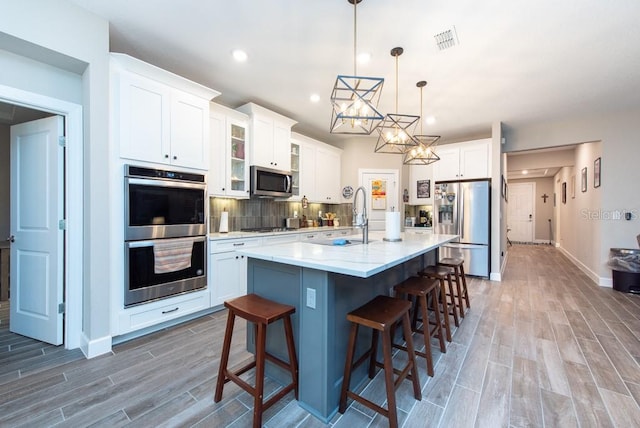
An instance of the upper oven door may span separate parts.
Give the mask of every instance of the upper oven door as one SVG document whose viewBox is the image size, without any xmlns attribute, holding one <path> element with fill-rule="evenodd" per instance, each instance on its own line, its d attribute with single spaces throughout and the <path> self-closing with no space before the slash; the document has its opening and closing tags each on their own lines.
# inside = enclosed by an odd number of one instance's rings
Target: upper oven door
<svg viewBox="0 0 640 428">
<path fill-rule="evenodd" d="M 125 241 L 135 240 L 176 237 L 206 235 L 205 209 L 206 185 L 197 183 L 185 183 L 166 180 L 125 177 Z"/>
</svg>

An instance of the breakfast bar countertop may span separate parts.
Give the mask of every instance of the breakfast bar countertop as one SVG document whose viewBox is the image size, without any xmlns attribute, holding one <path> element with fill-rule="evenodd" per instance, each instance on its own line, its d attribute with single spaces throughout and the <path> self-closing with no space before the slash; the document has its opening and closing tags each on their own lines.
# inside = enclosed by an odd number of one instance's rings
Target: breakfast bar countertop
<svg viewBox="0 0 640 428">
<path fill-rule="evenodd" d="M 252 258 L 353 276 L 367 278 L 441 246 L 455 239 L 458 235 L 432 234 L 417 235 L 408 233 L 401 234 L 402 240 L 397 242 L 389 242 L 384 240 L 385 232 L 369 232 L 369 244 L 362 244 L 362 234 L 354 234 L 343 238 L 352 244 L 342 245 L 332 245 L 332 240 L 284 243 L 278 245 L 249 248 L 238 250 L 239 253 Z"/>
</svg>

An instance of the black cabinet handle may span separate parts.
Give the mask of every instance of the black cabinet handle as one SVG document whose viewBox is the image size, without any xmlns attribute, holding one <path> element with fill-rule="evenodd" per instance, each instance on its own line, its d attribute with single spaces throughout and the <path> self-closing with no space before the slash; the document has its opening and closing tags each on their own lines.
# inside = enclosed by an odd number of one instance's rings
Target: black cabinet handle
<svg viewBox="0 0 640 428">
<path fill-rule="evenodd" d="M 175 307 L 175 308 L 170 310 L 162 311 L 162 314 L 167 314 L 178 311 L 179 309 L 179 307 Z"/>
</svg>

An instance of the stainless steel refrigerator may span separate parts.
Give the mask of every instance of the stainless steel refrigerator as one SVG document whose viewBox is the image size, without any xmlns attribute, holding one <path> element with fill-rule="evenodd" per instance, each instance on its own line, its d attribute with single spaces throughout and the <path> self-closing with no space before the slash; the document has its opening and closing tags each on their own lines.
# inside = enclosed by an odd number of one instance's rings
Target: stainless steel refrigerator
<svg viewBox="0 0 640 428">
<path fill-rule="evenodd" d="M 488 278 L 490 269 L 490 180 L 471 180 L 473 181 L 441 182 L 436 182 L 434 198 L 434 233 L 455 234 L 460 236 L 457 240 L 440 248 L 440 258 L 460 256 L 464 258 L 465 273 Z"/>
</svg>

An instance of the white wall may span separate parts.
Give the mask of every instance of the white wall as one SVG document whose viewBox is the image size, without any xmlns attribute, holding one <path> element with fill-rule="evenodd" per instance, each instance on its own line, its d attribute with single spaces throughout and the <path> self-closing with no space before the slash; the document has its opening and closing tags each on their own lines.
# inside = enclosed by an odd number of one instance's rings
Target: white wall
<svg viewBox="0 0 640 428">
<path fill-rule="evenodd" d="M 576 119 L 559 120 L 551 123 L 543 123 L 515 128 L 507 127 L 506 146 L 507 151 L 549 147 L 586 142 L 601 141 L 600 149 L 602 164 L 601 187 L 593 190 L 593 164 L 595 153 L 582 153 L 579 158 L 582 164 L 575 164 L 576 171 L 587 165 L 589 173 L 589 186 L 588 193 L 599 194 L 599 200 L 584 201 L 584 208 L 601 215 L 589 221 L 589 227 L 580 230 L 585 233 L 577 235 L 580 242 L 594 246 L 592 259 L 588 268 L 598 276 L 601 285 L 610 285 L 611 272 L 607 265 L 609 249 L 613 247 L 637 248 L 635 237 L 640 229 L 637 215 L 640 211 L 637 185 L 640 181 L 640 169 L 637 164 L 640 157 L 640 145 L 637 140 L 640 133 L 640 109 L 625 111 L 615 111 L 607 116 L 587 117 Z M 625 211 L 637 213 L 632 220 L 616 219 L 613 214 L 617 211 Z M 567 227 L 579 227 L 576 223 Z"/>
<path fill-rule="evenodd" d="M 23 90 L 54 96 L 78 98 L 79 93 L 84 112 L 83 130 L 84 136 L 84 217 L 83 322 L 82 331 L 89 344 L 107 342 L 110 350 L 110 317 L 109 296 L 113 282 L 108 268 L 109 262 L 110 231 L 108 226 L 109 188 L 108 182 L 109 170 L 108 108 L 109 104 L 109 60 L 108 53 L 109 45 L 108 22 L 76 6 L 61 0 L 22 0 L 11 2 L 3 2 L 0 17 L 0 48 L 24 59 L 23 65 L 30 69 L 28 58 L 81 76 L 82 87 L 80 93 L 67 92 L 68 80 L 60 77 L 65 73 L 48 72 L 41 80 L 18 83 Z M 14 85 L 18 76 L 8 74 L 4 68 L 0 78 L 0 84 Z M 37 73 L 47 68 L 43 66 L 32 72 Z"/>
</svg>

